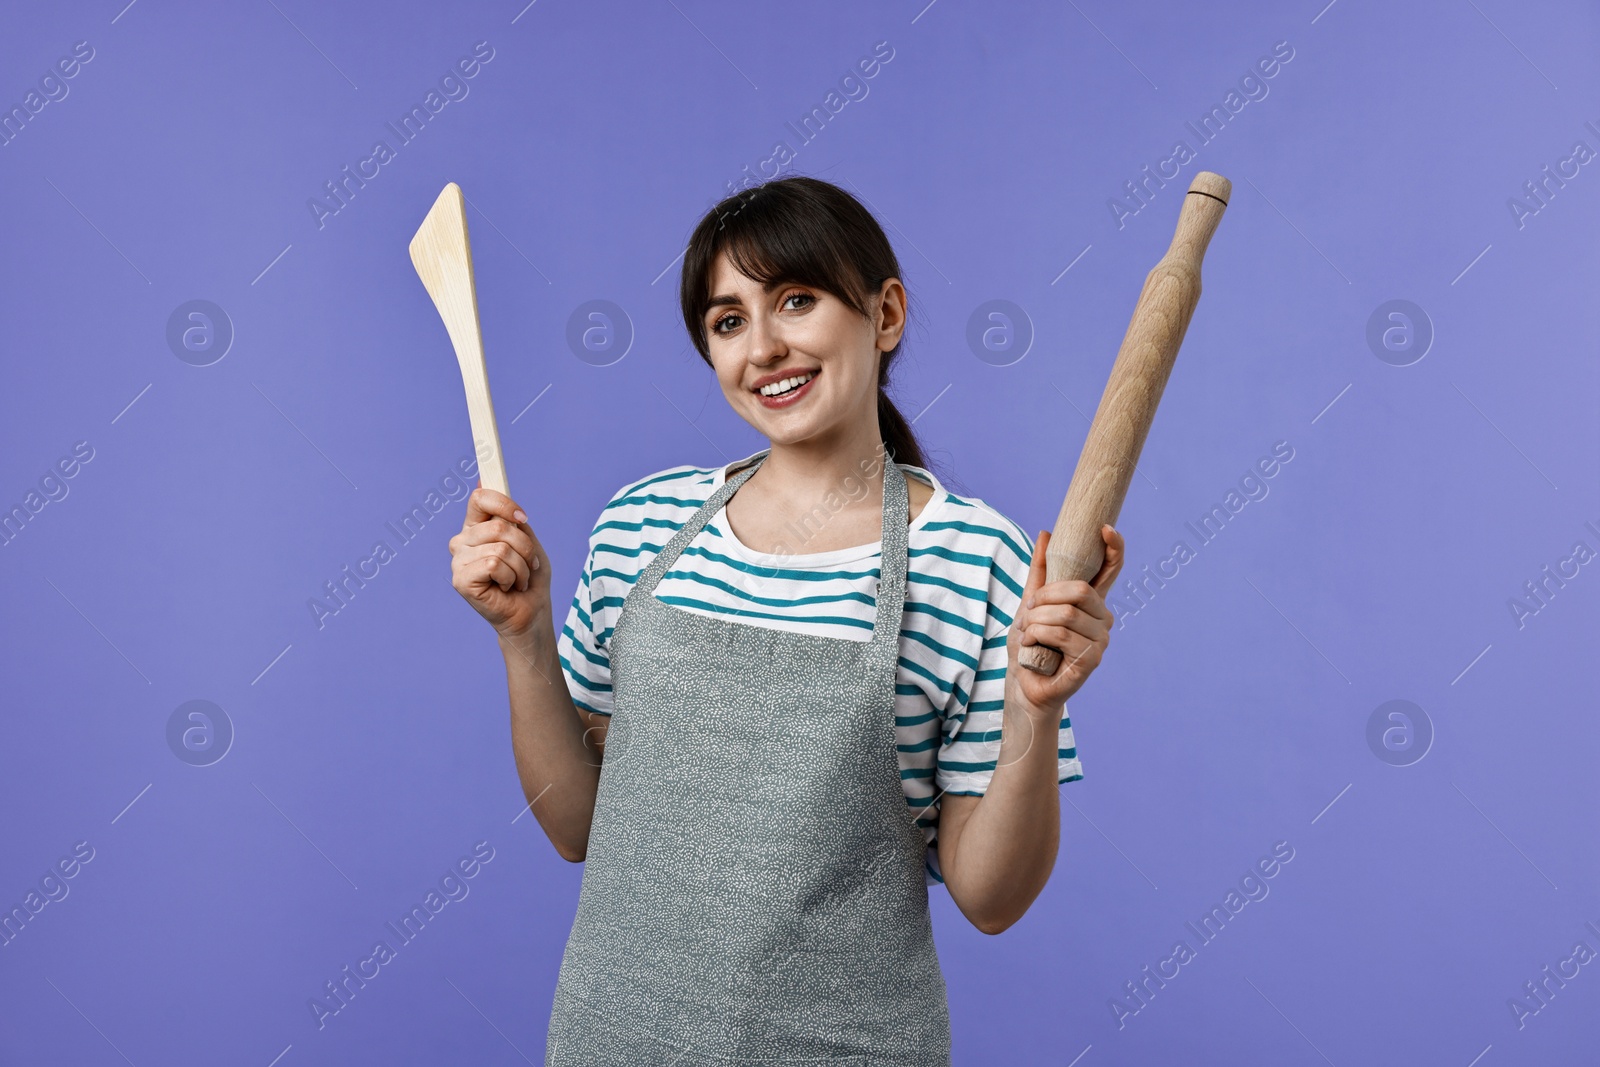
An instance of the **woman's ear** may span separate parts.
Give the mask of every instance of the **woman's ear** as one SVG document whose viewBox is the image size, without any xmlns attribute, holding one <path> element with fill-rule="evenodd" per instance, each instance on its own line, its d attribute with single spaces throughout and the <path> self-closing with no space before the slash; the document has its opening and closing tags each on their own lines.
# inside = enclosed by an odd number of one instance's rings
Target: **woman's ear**
<svg viewBox="0 0 1600 1067">
<path fill-rule="evenodd" d="M 893 351 L 900 342 L 905 327 L 907 301 L 905 288 L 898 278 L 890 278 L 885 280 L 879 291 L 876 303 L 877 348 L 882 352 Z"/>
</svg>

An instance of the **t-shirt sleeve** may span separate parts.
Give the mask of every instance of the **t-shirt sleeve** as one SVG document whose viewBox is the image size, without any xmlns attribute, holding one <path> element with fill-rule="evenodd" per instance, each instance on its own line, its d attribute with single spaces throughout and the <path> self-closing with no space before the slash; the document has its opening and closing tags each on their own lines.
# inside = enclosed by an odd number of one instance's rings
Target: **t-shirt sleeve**
<svg viewBox="0 0 1600 1067">
<path fill-rule="evenodd" d="M 1019 527 L 995 513 L 998 531 L 989 568 L 987 613 L 970 695 L 955 687 L 943 712 L 945 724 L 936 769 L 936 783 L 940 791 L 960 795 L 982 795 L 987 791 L 1000 757 L 1009 632 L 1020 605 L 1035 546 Z M 1058 784 L 1083 778 L 1067 708 L 1064 704 L 1057 734 Z"/>
<path fill-rule="evenodd" d="M 564 678 L 575 705 L 589 712 L 609 717 L 614 709 L 610 654 L 611 639 L 627 595 L 660 545 L 652 543 L 660 534 L 669 537 L 700 504 L 699 489 L 705 488 L 710 470 L 684 465 L 665 470 L 617 489 L 602 510 L 590 534 L 584 565 L 558 641 L 558 652 Z"/>
<path fill-rule="evenodd" d="M 575 705 L 590 712 L 610 716 L 612 709 L 612 691 L 608 643 L 611 631 L 604 618 L 605 596 L 605 579 L 594 574 L 598 531 L 591 536 L 585 563 L 558 642 L 558 652 L 566 682 Z"/>
</svg>

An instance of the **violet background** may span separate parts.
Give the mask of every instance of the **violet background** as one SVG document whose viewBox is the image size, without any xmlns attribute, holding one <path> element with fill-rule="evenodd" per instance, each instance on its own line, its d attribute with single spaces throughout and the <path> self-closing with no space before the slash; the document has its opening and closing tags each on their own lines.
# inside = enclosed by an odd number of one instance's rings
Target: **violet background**
<svg viewBox="0 0 1600 1067">
<path fill-rule="evenodd" d="M 1205 289 L 1120 518 L 1132 577 L 1155 562 L 1279 440 L 1294 458 L 1135 615 L 1129 597 L 1105 663 L 1069 704 L 1086 778 L 1062 788 L 1062 845 L 1053 879 L 1025 919 L 996 939 L 968 926 L 941 889 L 932 898 L 959 1063 L 1583 1064 L 1597 1057 L 1600 971 L 1587 965 L 1520 1029 L 1507 1002 L 1583 942 L 1600 950 L 1596 565 L 1587 564 L 1520 626 L 1507 603 L 1581 542 L 1600 550 L 1596 349 L 1600 164 L 1588 163 L 1520 227 L 1507 202 L 1580 141 L 1600 151 L 1600 16 L 1586 3 L 1022 4 L 474 3 L 141 2 L 11 6 L 0 34 L 0 104 L 9 109 L 80 39 L 96 54 L 0 153 L 7 388 L 0 397 L 0 505 L 9 510 L 80 439 L 95 455 L 0 553 L 3 595 L 0 904 L 10 909 L 81 839 L 96 855 L 0 953 L 0 1063 L 540 1063 L 554 982 L 581 880 L 525 815 L 508 737 L 503 670 L 490 630 L 449 587 L 446 541 L 461 519 L 455 502 L 319 630 L 307 605 L 471 448 L 457 369 L 405 245 L 446 180 L 466 190 L 485 342 L 512 484 L 551 554 L 564 611 L 595 514 L 621 484 L 676 463 L 723 463 L 764 445 L 726 406 L 677 318 L 677 257 L 699 216 L 782 140 L 798 151 L 786 171 L 834 180 L 867 199 L 900 253 L 917 318 L 894 388 L 953 488 L 986 499 L 1032 532 L 1051 526 L 1143 279 L 1169 242 L 1183 189 L 1198 168 L 1230 176 L 1234 196 L 1205 263 Z M 459 858 L 486 839 L 494 861 L 320 1031 L 307 1005 Z M 1295 52 L 1252 101 L 1120 230 L 1106 201 L 1176 141 L 1280 40 Z M 481 40 L 495 57 L 320 229 L 307 204 Z M 194 367 L 167 346 L 168 316 L 193 298 L 219 304 L 236 334 L 223 359 Z M 173 709 L 199 698 L 223 707 L 235 733 L 223 760 L 191 767 L 167 746 Z M 1368 720 L 1389 700 L 1413 701 L 1434 735 L 1423 759 L 1394 767 L 1368 746 Z M 1394 298 L 1420 305 L 1435 335 L 1424 358 L 1380 359 L 1366 340 L 1368 317 Z M 996 298 L 1022 307 L 1035 337 L 1024 358 L 980 359 L 966 340 L 971 315 Z M 1187 930 L 1280 840 L 1295 856 L 1209 945 Z M 612 300 L 631 322 L 631 347 L 581 360 L 567 344 L 568 318 L 587 300 Z M 883 40 L 894 56 L 809 144 L 789 129 Z M 1109 1002 L 1182 938 L 1197 955 L 1120 1029 Z"/>
</svg>

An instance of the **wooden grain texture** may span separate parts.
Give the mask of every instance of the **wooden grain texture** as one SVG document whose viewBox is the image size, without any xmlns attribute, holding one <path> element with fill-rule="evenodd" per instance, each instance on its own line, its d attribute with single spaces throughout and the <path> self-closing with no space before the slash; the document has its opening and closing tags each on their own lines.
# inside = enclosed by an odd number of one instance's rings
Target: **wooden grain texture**
<svg viewBox="0 0 1600 1067">
<path fill-rule="evenodd" d="M 445 325 L 460 366 L 482 486 L 510 495 L 493 407 L 483 350 L 464 200 L 460 187 L 452 182 L 444 187 L 410 243 L 410 256 Z"/>
<path fill-rule="evenodd" d="M 1202 171 L 1195 176 L 1181 206 L 1177 227 L 1168 251 L 1147 276 L 1054 527 L 1046 554 L 1046 581 L 1092 580 L 1103 563 L 1102 524 L 1115 525 L 1145 440 L 1201 291 L 1201 263 L 1231 194 L 1231 183 L 1220 175 Z M 1046 676 L 1056 673 L 1062 658 L 1059 650 L 1043 644 L 1023 647 L 1018 659 L 1023 667 Z"/>
</svg>

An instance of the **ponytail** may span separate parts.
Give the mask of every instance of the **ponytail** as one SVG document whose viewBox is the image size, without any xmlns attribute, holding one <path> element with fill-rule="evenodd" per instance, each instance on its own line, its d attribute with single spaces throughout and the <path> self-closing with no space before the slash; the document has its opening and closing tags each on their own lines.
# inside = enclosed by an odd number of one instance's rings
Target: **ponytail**
<svg viewBox="0 0 1600 1067">
<path fill-rule="evenodd" d="M 878 395 L 878 419 L 879 429 L 886 451 L 892 462 L 907 464 L 927 469 L 927 463 L 909 422 L 904 418 L 880 383 Z"/>
</svg>

